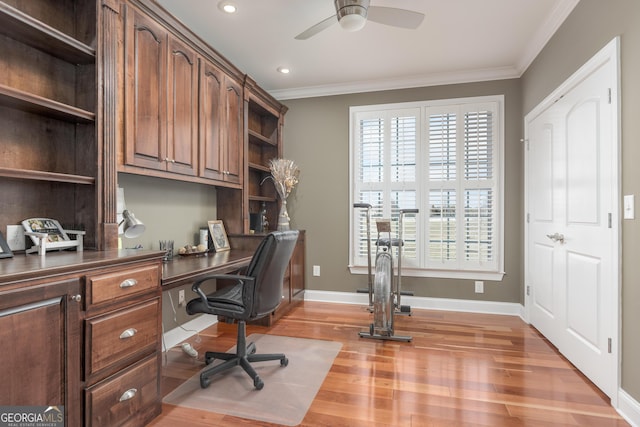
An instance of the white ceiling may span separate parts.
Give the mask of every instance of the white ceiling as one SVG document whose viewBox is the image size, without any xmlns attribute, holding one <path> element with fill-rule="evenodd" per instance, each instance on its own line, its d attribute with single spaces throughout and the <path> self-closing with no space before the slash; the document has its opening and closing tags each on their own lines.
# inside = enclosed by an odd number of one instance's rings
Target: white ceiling
<svg viewBox="0 0 640 427">
<path fill-rule="evenodd" d="M 352 33 L 344 31 L 337 23 L 304 42 L 293 38 L 302 31 L 335 13 L 333 0 L 232 0 L 239 10 L 233 15 L 222 13 L 217 6 L 220 0 L 155 0 L 277 99 L 283 99 L 488 80 L 515 78 L 522 74 L 580 0 L 371 0 L 371 5 L 402 8 L 424 13 L 426 17 L 418 29 L 409 31 L 368 21 L 362 30 Z M 281 66 L 291 68 L 287 76 L 276 71 Z"/>
</svg>

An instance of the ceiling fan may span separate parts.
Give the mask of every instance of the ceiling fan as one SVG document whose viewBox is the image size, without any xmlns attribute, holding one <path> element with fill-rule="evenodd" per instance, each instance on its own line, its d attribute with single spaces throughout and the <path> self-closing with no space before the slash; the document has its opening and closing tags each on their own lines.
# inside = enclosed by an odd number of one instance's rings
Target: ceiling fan
<svg viewBox="0 0 640 427">
<path fill-rule="evenodd" d="M 369 6 L 370 0 L 334 0 L 336 14 L 312 26 L 295 37 L 298 40 L 305 40 L 313 36 L 334 24 L 337 20 L 343 29 L 347 31 L 357 31 L 363 28 L 367 20 L 392 26 L 408 29 L 415 29 L 421 24 L 424 18 L 424 14 L 409 10 L 389 7 Z"/>
</svg>

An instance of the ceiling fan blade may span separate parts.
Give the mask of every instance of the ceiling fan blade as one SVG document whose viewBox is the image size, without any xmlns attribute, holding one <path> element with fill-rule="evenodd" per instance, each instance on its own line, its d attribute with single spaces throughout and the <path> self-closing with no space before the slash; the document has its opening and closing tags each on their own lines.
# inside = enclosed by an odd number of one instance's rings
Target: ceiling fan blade
<svg viewBox="0 0 640 427">
<path fill-rule="evenodd" d="M 424 14 L 408 10 L 388 7 L 370 6 L 368 10 L 368 20 L 383 24 L 408 29 L 416 29 L 421 24 L 424 19 Z"/>
<path fill-rule="evenodd" d="M 324 20 L 312 26 L 295 37 L 296 40 L 305 40 L 313 36 L 327 28 L 337 22 L 337 18 L 335 14 Z"/>
</svg>

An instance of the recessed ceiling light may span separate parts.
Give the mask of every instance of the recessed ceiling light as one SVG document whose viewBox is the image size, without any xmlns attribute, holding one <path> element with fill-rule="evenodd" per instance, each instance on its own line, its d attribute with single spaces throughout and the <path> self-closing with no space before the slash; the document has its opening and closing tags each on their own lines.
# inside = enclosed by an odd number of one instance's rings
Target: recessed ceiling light
<svg viewBox="0 0 640 427">
<path fill-rule="evenodd" d="M 278 67 L 277 70 L 280 73 L 284 74 L 288 74 L 290 73 L 290 69 L 287 67 Z"/>
<path fill-rule="evenodd" d="M 218 8 L 224 12 L 229 14 L 237 12 L 237 8 L 232 2 L 223 0 L 218 3 Z"/>
</svg>

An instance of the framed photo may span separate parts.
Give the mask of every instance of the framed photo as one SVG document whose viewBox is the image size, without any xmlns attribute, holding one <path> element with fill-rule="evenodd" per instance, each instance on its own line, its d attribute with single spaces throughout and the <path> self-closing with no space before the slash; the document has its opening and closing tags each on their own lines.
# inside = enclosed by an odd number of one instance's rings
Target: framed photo
<svg viewBox="0 0 640 427">
<path fill-rule="evenodd" d="M 211 238 L 213 242 L 214 248 L 216 252 L 221 252 L 230 250 L 230 246 L 229 242 L 224 226 L 223 222 L 220 220 L 211 220 L 213 221 L 208 221 L 208 225 L 210 233 Z"/>
<path fill-rule="evenodd" d="M 13 254 L 2 234 L 0 231 L 0 258 L 6 258 L 13 257 Z"/>
</svg>

